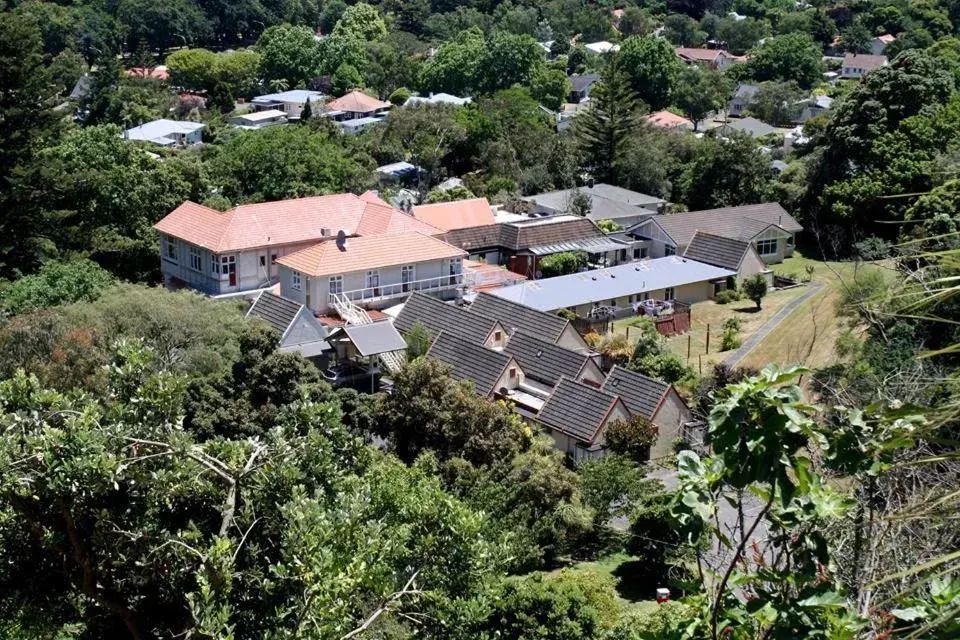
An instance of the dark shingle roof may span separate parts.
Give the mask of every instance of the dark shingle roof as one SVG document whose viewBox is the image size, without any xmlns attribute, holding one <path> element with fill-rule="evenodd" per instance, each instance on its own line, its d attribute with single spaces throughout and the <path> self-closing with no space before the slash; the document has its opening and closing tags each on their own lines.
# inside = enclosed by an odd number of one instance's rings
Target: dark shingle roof
<svg viewBox="0 0 960 640">
<path fill-rule="evenodd" d="M 556 343 L 569 322 L 559 316 L 541 311 L 486 293 L 480 292 L 471 306 L 470 310 L 490 318 L 497 319 L 508 332 L 515 329 L 552 343 Z"/>
<path fill-rule="evenodd" d="M 574 92 L 581 92 L 600 80 L 600 75 L 595 73 L 573 75 L 569 78 Z"/>
<path fill-rule="evenodd" d="M 429 295 L 415 292 L 408 299 L 394 322 L 396 329 L 402 333 L 408 333 L 418 321 L 424 325 L 433 340 L 442 331 L 458 336 L 474 344 L 480 344 L 484 342 L 496 325 L 496 321 L 480 314 L 445 303 Z"/>
<path fill-rule="evenodd" d="M 504 246 L 517 250 L 521 250 L 536 246 L 553 244 L 575 240 L 606 237 L 601 230 L 588 218 L 574 218 L 552 222 L 548 217 L 526 221 L 508 223 L 504 225 L 507 229 L 504 234 Z"/>
<path fill-rule="evenodd" d="M 684 252 L 684 257 L 715 266 L 737 270 L 745 254 L 750 248 L 750 242 L 719 236 L 698 230 Z"/>
<path fill-rule="evenodd" d="M 470 343 L 453 334 L 442 331 L 437 335 L 426 355 L 452 367 L 451 376 L 456 379 L 472 381 L 477 393 L 486 397 L 496 390 L 496 385 L 511 360 L 510 355 L 487 348 L 478 343 Z"/>
<path fill-rule="evenodd" d="M 247 317 L 251 316 L 263 319 L 283 336 L 297 316 L 302 307 L 300 303 L 263 290 L 247 312 Z"/>
<path fill-rule="evenodd" d="M 537 418 L 546 425 L 585 443 L 592 442 L 598 431 L 619 399 L 615 394 L 562 377 L 539 413 Z"/>
<path fill-rule="evenodd" d="M 803 227 L 778 203 L 758 204 L 670 214 L 656 216 L 639 224 L 651 224 L 653 220 L 658 224 L 680 245 L 688 245 L 697 230 L 742 240 L 749 240 L 772 224 L 792 233 L 802 231 Z"/>
<path fill-rule="evenodd" d="M 644 375 L 615 365 L 608 374 L 602 388 L 621 397 L 631 414 L 641 415 L 649 420 L 652 419 L 664 396 L 670 388 L 669 384 L 654 379 Z"/>
<path fill-rule="evenodd" d="M 504 352 L 514 357 L 527 377 L 552 385 L 556 384 L 562 375 L 575 380 L 585 365 L 588 356 L 567 349 L 518 331 L 512 334 L 505 348 Z"/>
<path fill-rule="evenodd" d="M 475 227 L 462 228 L 449 231 L 442 238 L 448 243 L 468 251 L 482 248 L 501 247 L 501 231 L 504 225 L 500 224 L 494 224 Z"/>
</svg>

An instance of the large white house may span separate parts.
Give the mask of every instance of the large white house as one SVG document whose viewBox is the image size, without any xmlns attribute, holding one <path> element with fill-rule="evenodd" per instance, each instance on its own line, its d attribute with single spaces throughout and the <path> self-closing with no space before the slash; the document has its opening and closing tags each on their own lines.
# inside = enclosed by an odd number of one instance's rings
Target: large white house
<svg viewBox="0 0 960 640">
<path fill-rule="evenodd" d="M 369 236 L 415 231 L 433 235 L 442 231 L 393 208 L 369 192 L 360 196 L 347 193 L 244 205 L 222 212 L 188 201 L 181 205 L 153 226 L 161 235 L 161 270 L 167 286 L 185 286 L 213 295 L 240 293 L 264 288 L 279 282 L 279 259 L 319 243 L 334 243 L 341 230 L 346 237 Z"/>
</svg>

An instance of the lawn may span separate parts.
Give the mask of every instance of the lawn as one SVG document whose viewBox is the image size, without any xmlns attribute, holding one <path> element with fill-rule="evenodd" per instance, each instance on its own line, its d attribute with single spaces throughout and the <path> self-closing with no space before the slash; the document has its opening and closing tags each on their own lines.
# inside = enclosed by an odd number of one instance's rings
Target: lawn
<svg viewBox="0 0 960 640">
<path fill-rule="evenodd" d="M 656 588 L 664 585 L 654 584 L 648 580 L 639 581 L 632 578 L 646 574 L 642 568 L 637 566 L 640 561 L 634 557 L 624 553 L 616 553 L 591 562 L 580 562 L 566 567 L 575 571 L 588 571 L 611 576 L 617 581 L 617 594 L 623 611 L 638 611 L 656 607 L 655 594 Z"/>
</svg>

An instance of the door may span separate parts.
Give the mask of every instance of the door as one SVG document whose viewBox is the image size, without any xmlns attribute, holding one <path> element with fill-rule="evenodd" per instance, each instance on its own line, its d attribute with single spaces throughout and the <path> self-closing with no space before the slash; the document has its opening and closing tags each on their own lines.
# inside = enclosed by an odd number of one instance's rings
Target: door
<svg viewBox="0 0 960 640">
<path fill-rule="evenodd" d="M 402 292 L 409 292 L 411 289 L 411 285 L 415 279 L 414 265 L 406 265 L 401 268 L 401 276 Z"/>
<path fill-rule="evenodd" d="M 380 280 L 378 271 L 368 271 L 366 275 L 366 285 L 367 289 L 372 290 L 372 296 L 377 298 L 380 294 Z"/>
<path fill-rule="evenodd" d="M 221 261 L 222 273 L 225 273 L 228 277 L 228 287 L 237 287 L 236 260 L 235 254 L 230 256 L 222 256 Z"/>
</svg>

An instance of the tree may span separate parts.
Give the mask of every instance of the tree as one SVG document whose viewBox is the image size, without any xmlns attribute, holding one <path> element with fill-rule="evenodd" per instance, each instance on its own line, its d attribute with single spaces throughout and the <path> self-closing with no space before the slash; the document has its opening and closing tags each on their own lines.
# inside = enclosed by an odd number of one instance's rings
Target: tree
<svg viewBox="0 0 960 640">
<path fill-rule="evenodd" d="M 619 20 L 618 29 L 622 35 L 627 37 L 635 35 L 645 35 L 652 31 L 653 19 L 649 12 L 632 5 L 625 7 L 623 14 Z"/>
<path fill-rule="evenodd" d="M 722 324 L 721 352 L 734 349 L 741 347 L 742 342 L 740 335 L 740 321 L 736 318 L 729 318 Z"/>
<path fill-rule="evenodd" d="M 751 278 L 745 279 L 741 286 L 744 292 L 749 299 L 755 302 L 758 312 L 761 308 L 762 299 L 766 296 L 768 288 L 767 281 L 760 273 Z"/>
<path fill-rule="evenodd" d="M 384 38 L 387 34 L 387 28 L 378 10 L 373 6 L 364 2 L 360 2 L 347 8 L 340 17 L 333 30 L 332 36 L 344 37 L 365 42 L 373 42 Z"/>
<path fill-rule="evenodd" d="M 704 44 L 708 36 L 707 32 L 703 31 L 697 21 L 688 16 L 681 14 L 674 13 L 667 16 L 664 20 L 664 37 L 670 42 L 677 46 L 690 47 L 698 47 Z"/>
<path fill-rule="evenodd" d="M 467 131 L 457 118 L 457 106 L 439 104 L 419 104 L 394 109 L 383 133 L 382 141 L 385 146 L 399 149 L 426 174 L 420 177 L 426 181 L 425 188 L 437 174 L 441 167 L 449 166 L 452 160 L 451 155 L 460 143 L 464 141 L 467 135 Z"/>
<path fill-rule="evenodd" d="M 211 88 L 218 78 L 216 73 L 217 59 L 217 54 L 205 49 L 200 48 L 196 49 L 181 49 L 173 52 L 167 57 L 166 62 L 170 75 L 171 83 L 175 86 L 194 91 L 205 91 Z"/>
<path fill-rule="evenodd" d="M 429 349 L 432 342 L 429 331 L 426 326 L 418 320 L 403 337 L 407 344 L 406 354 L 408 360 L 413 360 L 425 355 Z"/>
<path fill-rule="evenodd" d="M 567 72 L 570 74 L 581 73 L 585 70 L 589 55 L 586 49 L 583 45 L 578 44 L 570 48 L 567 58 Z"/>
<path fill-rule="evenodd" d="M 420 70 L 420 85 L 425 90 L 451 93 L 455 95 L 465 95 L 480 87 L 486 71 L 484 67 L 487 55 L 483 33 L 477 28 L 472 28 L 458 34 L 454 40 L 443 43 L 436 51 L 435 55 L 424 62 Z"/>
<path fill-rule="evenodd" d="M 564 71 L 547 65 L 540 64 L 535 67 L 530 83 L 531 95 L 545 107 L 555 111 L 560 108 L 572 91 L 572 84 Z"/>
<path fill-rule="evenodd" d="M 762 202 L 773 177 L 768 158 L 760 149 L 756 141 L 745 135 L 732 135 L 724 139 L 706 139 L 698 146 L 692 159 L 684 169 L 683 181 L 684 201 L 691 210 L 697 210 Z"/>
<path fill-rule="evenodd" d="M 766 21 L 749 18 L 740 20 L 728 17 L 722 20 L 717 31 L 717 37 L 726 44 L 729 51 L 736 55 L 742 55 L 755 46 L 757 42 L 769 33 L 769 25 Z"/>
<path fill-rule="evenodd" d="M 199 7 L 187 0 L 166 0 L 162 2 L 155 2 L 151 0 L 120 0 L 116 6 L 116 19 L 124 28 L 128 51 L 134 50 L 144 41 L 153 51 L 164 51 L 174 46 L 189 46 L 208 38 L 211 32 L 210 23 Z"/>
<path fill-rule="evenodd" d="M 640 322 L 633 325 L 639 329 L 640 336 L 634 345 L 632 354 L 626 366 L 631 370 L 668 383 L 673 384 L 692 376 L 693 372 L 688 368 L 678 356 L 671 351 L 663 336 L 658 333 L 654 324 L 650 320 L 642 318 Z M 642 430 L 642 425 L 634 425 L 633 429 Z"/>
<path fill-rule="evenodd" d="M 539 260 L 538 266 L 544 278 L 570 274 L 580 271 L 586 267 L 588 260 L 587 254 L 583 252 L 575 252 L 570 251 L 552 254 Z"/>
<path fill-rule="evenodd" d="M 840 45 L 843 51 L 853 53 L 870 53 L 872 49 L 873 34 L 861 20 L 854 20 L 851 25 L 842 31 Z"/>
<path fill-rule="evenodd" d="M 654 36 L 633 36 L 624 41 L 619 51 L 620 67 L 628 75 L 631 87 L 638 97 L 649 106 L 652 111 L 660 110 L 669 104 L 670 92 L 675 86 L 683 65 L 670 45 L 662 39 Z"/>
<path fill-rule="evenodd" d="M 698 128 L 700 121 L 712 113 L 722 108 L 728 103 L 731 87 L 728 79 L 718 72 L 696 65 L 689 65 L 682 70 L 672 94 L 671 102 L 681 109 L 685 116 L 694 123 L 694 132 Z"/>
<path fill-rule="evenodd" d="M 786 126 L 792 124 L 797 117 L 800 106 L 798 102 L 804 97 L 804 93 L 794 81 L 787 82 L 765 82 L 760 84 L 748 107 L 750 113 L 765 122 L 780 126 Z"/>
<path fill-rule="evenodd" d="M 265 30 L 257 41 L 256 48 L 261 57 L 261 72 L 265 81 L 282 80 L 291 88 L 305 85 L 318 74 L 320 63 L 320 54 L 318 41 L 309 27 L 284 24 L 272 26 Z"/>
<path fill-rule="evenodd" d="M 775 80 L 796 82 L 802 87 L 807 88 L 820 79 L 822 71 L 822 52 L 818 44 L 807 34 L 792 33 L 770 37 L 751 52 L 748 69 L 754 78 L 759 81 Z"/>
<path fill-rule="evenodd" d="M 581 482 L 581 493 L 584 504 L 593 509 L 598 525 L 606 524 L 611 518 L 629 515 L 637 505 L 648 496 L 662 491 L 662 486 L 658 481 L 645 478 L 646 468 L 629 457 L 612 453 L 595 460 L 589 460 L 578 465 L 577 469 Z"/>
<path fill-rule="evenodd" d="M 341 96 L 346 94 L 355 89 L 362 87 L 363 82 L 363 78 L 359 70 L 352 65 L 346 63 L 339 65 L 331 78 L 333 95 Z"/>
<path fill-rule="evenodd" d="M 628 83 L 628 76 L 624 69 L 625 59 L 616 54 L 609 57 L 604 72 L 603 80 L 592 89 L 590 107 L 575 120 L 574 129 L 581 151 L 590 164 L 592 172 L 599 181 L 615 184 L 623 162 L 626 140 L 632 130 L 638 126 L 640 114 L 638 98 Z"/>
<path fill-rule="evenodd" d="M 93 262 L 86 260 L 80 260 L 72 262 L 48 262 L 35 274 L 21 277 L 0 292 L 0 303 L 5 314 L 14 315 L 60 305 L 81 301 L 89 302 L 98 298 L 116 280 L 111 274 Z"/>
<path fill-rule="evenodd" d="M 608 425 L 604 432 L 604 439 L 608 449 L 615 454 L 623 456 L 636 462 L 646 462 L 649 458 L 650 448 L 656 441 L 658 431 L 657 427 L 641 415 L 637 414 L 627 419 L 617 420 Z"/>
<path fill-rule="evenodd" d="M 493 90 L 511 87 L 515 84 L 528 84 L 535 67 L 542 61 L 543 53 L 536 41 L 529 35 L 516 35 L 503 32 L 496 32 L 489 39 L 487 45 L 487 55 L 484 61 L 485 86 Z"/>
</svg>

